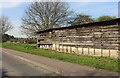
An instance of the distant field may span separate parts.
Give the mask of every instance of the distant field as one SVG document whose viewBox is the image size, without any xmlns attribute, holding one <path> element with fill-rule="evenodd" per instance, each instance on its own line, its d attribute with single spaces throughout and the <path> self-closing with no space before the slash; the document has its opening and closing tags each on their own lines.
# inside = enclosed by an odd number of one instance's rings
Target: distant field
<svg viewBox="0 0 120 78">
<path fill-rule="evenodd" d="M 120 60 L 110 58 L 104 57 L 96 57 L 90 56 L 78 55 L 80 56 L 76 55 L 68 54 L 56 52 L 56 51 L 41 49 L 36 47 L 36 44 L 21 44 L 7 43 L 3 43 L 3 48 L 7 48 L 23 52 L 28 53 L 34 54 L 36 55 L 43 56 L 56 59 L 65 61 L 79 64 L 86 65 L 102 69 L 110 70 L 113 71 L 120 72 L 119 70 L 119 66 L 118 63 L 120 63 Z"/>
</svg>

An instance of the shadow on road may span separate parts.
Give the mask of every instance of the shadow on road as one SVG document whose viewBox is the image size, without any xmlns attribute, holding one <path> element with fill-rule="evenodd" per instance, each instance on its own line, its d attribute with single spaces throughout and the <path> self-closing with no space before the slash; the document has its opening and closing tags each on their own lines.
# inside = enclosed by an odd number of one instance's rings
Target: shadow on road
<svg viewBox="0 0 120 78">
<path fill-rule="evenodd" d="M 7 70 L 6 72 L 3 68 L 2 70 L 2 78 L 7 78 L 8 77 L 7 74 Z"/>
</svg>

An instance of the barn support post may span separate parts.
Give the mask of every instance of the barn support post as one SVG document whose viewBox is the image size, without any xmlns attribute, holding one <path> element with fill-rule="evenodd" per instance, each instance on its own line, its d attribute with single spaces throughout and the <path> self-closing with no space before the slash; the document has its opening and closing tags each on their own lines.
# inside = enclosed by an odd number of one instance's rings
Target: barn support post
<svg viewBox="0 0 120 78">
<path fill-rule="evenodd" d="M 90 51 L 88 46 L 88 55 L 90 55 Z"/>
<path fill-rule="evenodd" d="M 110 49 L 109 52 L 109 58 L 111 56 L 110 53 Z"/>
<path fill-rule="evenodd" d="M 83 46 L 82 49 L 82 54 L 84 54 L 83 50 Z"/>
<path fill-rule="evenodd" d="M 103 57 L 103 49 L 101 49 L 101 57 Z"/>
</svg>

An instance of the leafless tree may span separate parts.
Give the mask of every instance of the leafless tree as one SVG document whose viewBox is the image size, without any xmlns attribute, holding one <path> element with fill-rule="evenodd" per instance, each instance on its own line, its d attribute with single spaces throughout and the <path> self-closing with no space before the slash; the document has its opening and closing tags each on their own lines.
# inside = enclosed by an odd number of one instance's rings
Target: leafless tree
<svg viewBox="0 0 120 78">
<path fill-rule="evenodd" d="M 22 32 L 28 35 L 30 35 L 37 31 L 39 31 L 52 28 L 60 27 L 66 25 L 67 22 L 69 18 L 72 13 L 72 11 L 70 11 L 68 4 L 65 2 L 34 2 L 26 9 L 25 14 L 25 15 L 22 19 L 22 25 L 21 23 Z"/>
<path fill-rule="evenodd" d="M 14 27 L 11 25 L 10 19 L 9 21 L 8 17 L 4 16 L 1 16 L 0 19 L 0 34 L 4 34 L 8 31 Z"/>
</svg>

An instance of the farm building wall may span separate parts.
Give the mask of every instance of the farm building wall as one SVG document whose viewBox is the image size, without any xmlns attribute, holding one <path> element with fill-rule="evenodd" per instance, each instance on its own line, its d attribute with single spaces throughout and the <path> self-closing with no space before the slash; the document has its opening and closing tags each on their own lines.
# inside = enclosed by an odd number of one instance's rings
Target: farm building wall
<svg viewBox="0 0 120 78">
<path fill-rule="evenodd" d="M 106 56 L 110 57 L 117 58 L 119 57 L 120 49 L 119 51 L 120 43 L 119 39 L 120 37 L 120 33 L 119 35 L 120 29 L 120 27 L 117 22 L 116 24 L 112 25 L 99 26 L 93 25 L 95 26 L 81 27 L 80 26 L 69 28 L 69 27 L 64 29 L 60 29 L 48 31 L 42 33 L 38 33 L 38 43 L 37 41 L 38 47 L 42 48 L 55 50 L 59 52 L 63 52 L 68 53 L 80 55 L 80 54 L 84 55 L 97 56 Z"/>
</svg>

